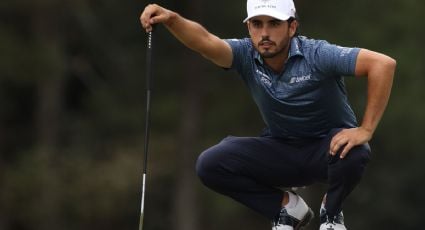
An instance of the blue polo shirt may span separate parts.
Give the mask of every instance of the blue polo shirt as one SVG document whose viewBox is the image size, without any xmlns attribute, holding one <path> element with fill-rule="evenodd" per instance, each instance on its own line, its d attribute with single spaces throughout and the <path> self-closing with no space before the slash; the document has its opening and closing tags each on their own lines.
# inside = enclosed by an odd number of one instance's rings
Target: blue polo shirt
<svg viewBox="0 0 425 230">
<path fill-rule="evenodd" d="M 265 64 L 249 38 L 241 39 L 226 39 L 233 51 L 233 62 L 231 68 L 236 70 L 242 77 L 260 111 L 262 117 L 272 136 L 291 139 L 318 138 L 326 136 L 332 128 L 351 128 L 357 126 L 356 117 L 348 101 L 343 76 L 354 75 L 357 56 L 360 50 L 359 48 L 351 48 L 336 46 L 322 40 L 315 40 L 300 36 L 291 39 L 288 59 L 282 73 L 276 73 Z"/>
</svg>

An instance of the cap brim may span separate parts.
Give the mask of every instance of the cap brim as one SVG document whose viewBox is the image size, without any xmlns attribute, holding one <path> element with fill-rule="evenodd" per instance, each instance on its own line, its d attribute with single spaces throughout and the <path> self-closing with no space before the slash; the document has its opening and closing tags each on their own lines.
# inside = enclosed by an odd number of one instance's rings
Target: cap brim
<svg viewBox="0 0 425 230">
<path fill-rule="evenodd" d="M 245 20 L 244 18 L 243 23 L 245 23 L 250 19 L 254 17 L 263 15 L 264 16 L 268 16 L 284 21 L 288 20 L 291 16 L 290 16 L 283 14 L 275 12 L 256 12 L 258 13 L 248 16 Z"/>
</svg>

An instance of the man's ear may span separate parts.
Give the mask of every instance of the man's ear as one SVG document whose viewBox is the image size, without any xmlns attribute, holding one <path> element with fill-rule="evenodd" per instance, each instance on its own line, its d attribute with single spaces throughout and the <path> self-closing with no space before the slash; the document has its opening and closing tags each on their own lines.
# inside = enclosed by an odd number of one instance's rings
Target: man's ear
<svg viewBox="0 0 425 230">
<path fill-rule="evenodd" d="M 249 19 L 246 23 L 247 29 L 249 34 L 251 34 L 250 31 L 250 25 L 251 27 Z"/>
<path fill-rule="evenodd" d="M 298 26 L 298 21 L 296 20 L 294 20 L 290 23 L 289 28 L 290 37 L 293 37 L 296 33 Z"/>
</svg>

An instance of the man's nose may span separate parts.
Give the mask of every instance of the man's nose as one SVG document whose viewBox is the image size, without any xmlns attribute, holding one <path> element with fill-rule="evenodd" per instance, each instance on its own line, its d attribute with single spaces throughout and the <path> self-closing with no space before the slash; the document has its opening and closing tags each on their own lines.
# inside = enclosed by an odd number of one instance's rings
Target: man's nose
<svg viewBox="0 0 425 230">
<path fill-rule="evenodd" d="M 264 37 L 269 37 L 269 28 L 267 26 L 263 26 L 263 28 L 261 30 L 261 35 L 264 39 Z"/>
</svg>

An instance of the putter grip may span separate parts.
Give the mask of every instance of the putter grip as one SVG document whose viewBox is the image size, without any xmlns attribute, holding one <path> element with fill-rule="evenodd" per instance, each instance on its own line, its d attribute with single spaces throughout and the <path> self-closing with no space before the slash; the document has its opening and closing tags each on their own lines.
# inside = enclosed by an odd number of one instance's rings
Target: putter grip
<svg viewBox="0 0 425 230">
<path fill-rule="evenodd" d="M 153 32 L 151 31 L 149 32 L 148 33 L 148 49 L 151 50 L 152 48 L 152 42 Z"/>
<path fill-rule="evenodd" d="M 146 86 L 147 90 L 149 90 L 151 89 L 151 85 L 152 67 L 152 62 L 154 39 L 154 35 L 153 31 L 150 31 L 148 34 L 147 51 L 146 56 Z"/>
</svg>

